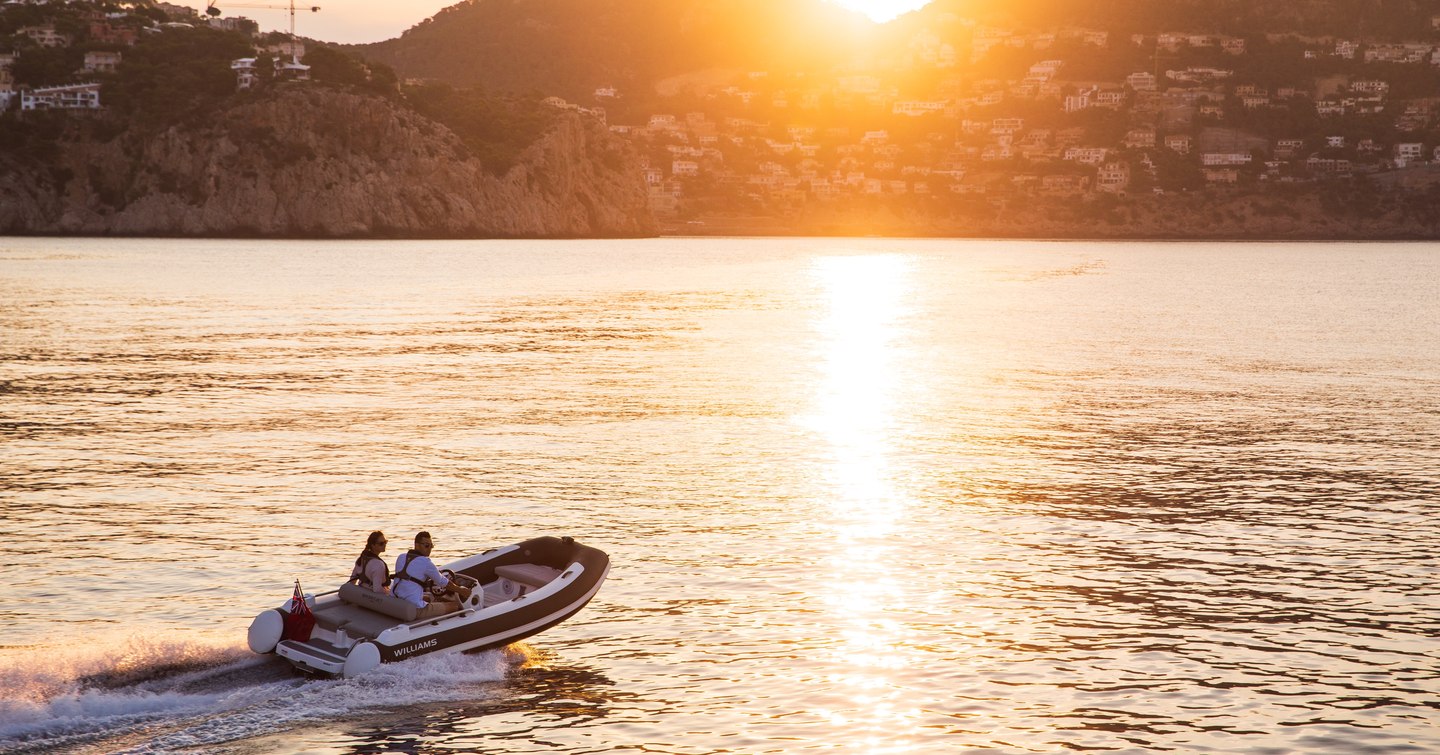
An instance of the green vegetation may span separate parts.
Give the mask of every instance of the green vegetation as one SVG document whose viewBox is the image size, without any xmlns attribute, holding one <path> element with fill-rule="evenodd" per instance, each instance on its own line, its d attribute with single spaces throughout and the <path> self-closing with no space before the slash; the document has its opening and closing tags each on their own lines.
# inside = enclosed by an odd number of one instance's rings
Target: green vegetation
<svg viewBox="0 0 1440 755">
<path fill-rule="evenodd" d="M 951 11 L 986 23 L 1031 28 L 1045 28 L 1069 24 L 1108 29 L 1118 33 L 1147 33 L 1175 30 L 1236 35 L 1261 35 L 1269 33 L 1288 33 L 1309 36 L 1361 36 L 1394 40 L 1413 38 L 1417 30 L 1428 30 L 1435 3 L 1424 0 L 1024 0 L 938 0 L 933 9 Z"/>
<path fill-rule="evenodd" d="M 18 82 L 41 82 L 45 85 L 68 83 L 76 78 L 76 72 L 83 65 L 84 53 L 79 47 L 59 47 L 51 48 L 32 46 L 27 48 L 23 48 L 11 68 L 12 74 Z"/>
<path fill-rule="evenodd" d="M 102 102 L 142 126 L 163 126 L 189 118 L 204 117 L 236 91 L 235 76 L 230 66 L 232 59 L 254 55 L 246 39 L 235 33 L 199 28 L 170 30 L 150 36 L 145 42 L 126 51 L 123 63 L 114 77 L 102 89 Z"/>
<path fill-rule="evenodd" d="M 664 0 L 621 0 L 599 3 L 589 0 L 528 0 L 521 2 L 474 0 L 453 5 L 394 40 L 356 48 L 364 57 L 403 68 L 406 75 L 501 92 L 526 93 L 540 91 L 574 100 L 589 96 L 597 86 L 613 84 L 633 94 L 650 90 L 656 81 L 672 75 L 718 67 L 799 72 L 829 70 L 868 44 L 861 38 L 869 22 L 821 0 L 732 0 L 710 4 Z"/>
<path fill-rule="evenodd" d="M 514 165 L 521 152 L 552 126 L 557 111 L 531 98 L 499 97 L 472 90 L 464 90 L 441 84 L 405 88 L 406 102 L 418 112 L 443 124 L 453 131 L 489 172 L 504 174 Z"/>
<path fill-rule="evenodd" d="M 338 48 L 323 46 L 312 46 L 307 51 L 304 62 L 311 67 L 310 75 L 314 80 L 339 86 L 350 87 L 386 95 L 394 95 L 398 89 L 398 82 L 394 70 L 382 64 L 367 64 Z"/>
<path fill-rule="evenodd" d="M 227 106 L 243 98 L 262 97 L 278 80 L 275 55 L 258 48 L 286 41 L 287 35 L 272 33 L 252 38 L 244 34 L 207 28 L 197 17 L 194 26 L 147 30 L 134 46 L 108 45 L 90 38 L 85 16 L 93 7 L 54 2 L 44 5 L 0 6 L 0 40 L 9 36 L 19 55 L 10 70 L 18 84 L 39 87 L 86 81 L 100 81 L 103 112 L 82 119 L 68 113 L 42 112 L 19 113 L 17 107 L 0 118 L 0 151 L 44 161 L 55 159 L 58 140 L 70 138 L 112 138 L 126 129 L 157 130 L 181 123 L 202 123 L 217 116 Z M 414 108 L 452 128 L 490 171 L 505 172 L 528 145 L 551 125 L 553 110 L 539 104 L 539 98 L 496 97 L 444 87 L 420 87 L 402 98 L 396 74 L 385 64 L 369 63 L 340 48 L 311 42 L 303 62 L 310 67 L 311 86 L 327 86 L 381 96 Z M 123 57 L 115 73 L 81 73 L 86 51 L 119 50 Z M 63 47 L 42 47 L 17 32 L 21 27 L 50 25 L 72 41 Z M 136 29 L 170 18 L 144 0 L 120 24 Z M 250 91 L 238 91 L 234 59 L 254 57 L 257 83 Z M 253 142 L 281 165 L 303 157 L 279 149 L 277 139 L 258 136 Z"/>
<path fill-rule="evenodd" d="M 22 120 L 12 115 L 0 119 L 0 154 L 11 154 L 42 162 L 52 162 L 59 154 L 58 137 L 66 131 L 71 119 L 56 113 L 38 113 Z"/>
</svg>

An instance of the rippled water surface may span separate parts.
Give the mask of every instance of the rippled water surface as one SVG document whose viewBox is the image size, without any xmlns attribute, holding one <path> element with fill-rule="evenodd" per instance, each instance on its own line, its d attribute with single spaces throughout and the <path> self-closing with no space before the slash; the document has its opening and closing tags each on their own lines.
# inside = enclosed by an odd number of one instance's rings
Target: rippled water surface
<svg viewBox="0 0 1440 755">
<path fill-rule="evenodd" d="M 0 239 L 0 505 L 6 537 L 0 584 L 0 750 L 47 752 L 912 752 L 1440 753 L 1440 248 L 1424 245 L 1188 245 L 856 240 L 693 240 L 413 243 Z M 568 534 L 611 553 L 612 575 L 594 602 L 570 622 L 502 652 L 417 658 L 351 681 L 308 680 L 243 647 L 251 616 L 286 599 L 294 578 L 319 591 L 339 583 L 372 528 L 400 541 L 429 528 L 444 559 L 540 534 Z"/>
</svg>

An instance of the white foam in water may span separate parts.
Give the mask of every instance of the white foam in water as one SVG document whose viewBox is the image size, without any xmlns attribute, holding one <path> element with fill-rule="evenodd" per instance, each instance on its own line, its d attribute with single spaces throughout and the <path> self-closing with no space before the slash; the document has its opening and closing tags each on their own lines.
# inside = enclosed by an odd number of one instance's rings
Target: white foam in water
<svg viewBox="0 0 1440 755">
<path fill-rule="evenodd" d="M 141 719 L 171 713 L 188 705 L 203 704 L 211 695 L 191 695 L 147 687 L 166 668 L 173 674 L 234 663 L 239 655 L 232 650 L 188 642 L 156 641 L 136 637 L 118 642 L 94 641 L 78 647 L 36 647 L 12 651 L 0 663 L 0 745 L 11 745 L 40 734 L 74 731 L 107 719 Z"/>
<path fill-rule="evenodd" d="M 255 656 L 242 647 L 133 637 L 119 643 L 93 642 L 82 649 L 28 648 L 0 661 L 0 751 L 18 747 L 42 749 L 130 734 L 147 740 L 137 751 L 152 751 L 223 742 L 272 731 L 288 723 L 349 715 L 359 711 L 482 696 L 477 686 L 503 679 L 512 660 L 503 651 L 423 656 L 397 664 L 385 664 L 360 678 L 347 680 L 307 679 L 273 658 Z"/>
</svg>

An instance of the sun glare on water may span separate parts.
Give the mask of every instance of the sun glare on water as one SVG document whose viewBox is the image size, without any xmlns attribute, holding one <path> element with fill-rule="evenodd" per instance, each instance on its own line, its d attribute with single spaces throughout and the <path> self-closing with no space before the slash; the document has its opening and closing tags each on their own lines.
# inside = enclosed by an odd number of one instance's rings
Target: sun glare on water
<svg viewBox="0 0 1440 755">
<path fill-rule="evenodd" d="M 859 12 L 878 22 L 886 22 L 906 13 L 916 10 L 928 4 L 931 0 L 830 0 L 836 4 L 854 11 Z"/>
<path fill-rule="evenodd" d="M 809 424 L 830 460 L 823 473 L 826 490 L 822 521 L 834 543 L 820 550 L 829 553 L 827 582 L 834 590 L 822 597 L 831 614 L 814 620 L 830 626 L 837 640 L 830 658 L 836 671 L 825 681 L 840 695 L 810 712 L 861 745 L 867 753 L 910 751 L 908 732 L 913 731 L 920 710 L 896 680 L 904 675 L 911 660 L 901 649 L 902 629 L 895 617 L 912 613 L 905 577 L 893 570 L 898 558 L 890 539 L 903 524 L 910 501 L 896 483 L 892 457 L 897 453 L 894 440 L 905 380 L 903 345 L 913 276 L 909 260 L 899 255 L 844 255 L 819 259 L 812 268 L 821 304 L 816 322 L 821 372 Z"/>
</svg>

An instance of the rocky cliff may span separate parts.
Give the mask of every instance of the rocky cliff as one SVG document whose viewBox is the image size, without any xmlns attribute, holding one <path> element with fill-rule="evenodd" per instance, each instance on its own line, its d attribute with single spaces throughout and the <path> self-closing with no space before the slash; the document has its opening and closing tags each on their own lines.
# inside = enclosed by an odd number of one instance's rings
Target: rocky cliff
<svg viewBox="0 0 1440 755">
<path fill-rule="evenodd" d="M 132 128 L 101 138 L 102 127 L 81 127 L 61 138 L 53 156 L 0 155 L 0 233 L 37 234 L 316 237 L 573 237 L 652 235 L 655 231 L 643 181 L 627 146 L 615 140 L 601 123 L 580 113 L 563 112 L 502 172 L 482 164 L 448 128 L 383 98 L 312 86 L 279 86 L 261 96 L 244 98 L 203 122 L 143 132 Z"/>
</svg>

